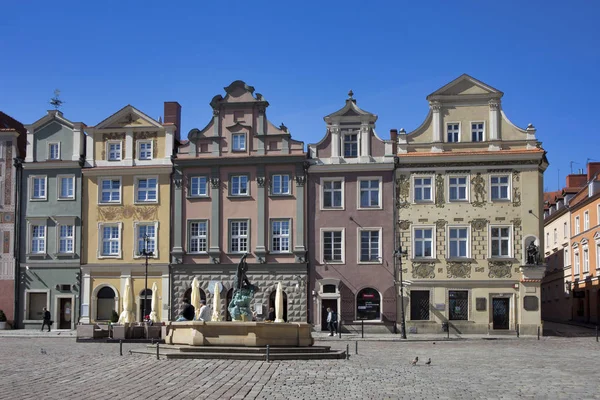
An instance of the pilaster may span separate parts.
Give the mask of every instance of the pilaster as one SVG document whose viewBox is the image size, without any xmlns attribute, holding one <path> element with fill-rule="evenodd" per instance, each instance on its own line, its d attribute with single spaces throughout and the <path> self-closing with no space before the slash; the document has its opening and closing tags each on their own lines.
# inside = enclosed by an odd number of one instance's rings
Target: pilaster
<svg viewBox="0 0 600 400">
<path fill-rule="evenodd" d="M 295 179 L 296 183 L 296 208 L 297 212 L 295 224 L 295 243 L 293 251 L 295 256 L 296 262 L 301 263 L 306 263 L 306 250 L 304 241 L 305 237 L 304 228 L 305 230 L 305 191 L 306 175 L 303 166 L 297 166 Z"/>
<path fill-rule="evenodd" d="M 79 161 L 80 157 L 82 153 L 82 139 L 83 137 L 82 132 L 82 128 L 81 124 L 75 124 L 73 131 L 73 137 L 72 150 L 71 161 Z"/>
<path fill-rule="evenodd" d="M 433 144 L 431 150 L 433 152 L 442 152 L 443 148 L 441 144 L 443 142 L 442 138 L 443 132 L 443 119 L 441 114 L 442 106 L 439 101 L 430 101 L 430 107 L 432 111 L 432 115 L 433 135 L 432 140 Z"/>
<path fill-rule="evenodd" d="M 89 271 L 82 273 L 82 278 L 81 299 L 80 322 L 84 324 L 90 324 L 90 310 L 91 288 L 91 277 Z"/>
<path fill-rule="evenodd" d="M 265 107 L 259 107 L 258 109 L 257 128 L 257 132 L 256 130 L 258 142 L 257 154 L 261 155 L 265 155 L 265 143 L 264 141 L 266 132 L 265 131 Z M 250 138 L 247 139 L 250 141 Z"/>
<path fill-rule="evenodd" d="M 340 151 L 340 130 L 338 125 L 334 125 L 330 128 L 331 134 L 331 163 L 339 164 L 341 160 Z"/>
<path fill-rule="evenodd" d="M 85 135 L 86 145 L 86 166 L 89 167 L 93 167 L 95 166 L 94 161 L 94 154 L 95 150 L 94 145 L 94 141 L 93 134 L 89 133 L 86 137 Z"/>
<path fill-rule="evenodd" d="M 165 131 L 165 143 L 164 147 L 165 149 L 165 153 L 164 158 L 166 159 L 170 159 L 173 154 L 174 140 L 174 133 L 175 127 L 173 126 L 168 126 Z"/>
<path fill-rule="evenodd" d="M 489 146 L 489 150 L 500 150 L 500 146 L 494 142 L 500 141 L 500 99 L 493 99 L 488 102 L 489 106 L 489 141 L 492 142 Z"/>
<path fill-rule="evenodd" d="M 35 151 L 34 142 L 34 133 L 32 128 L 28 128 L 27 133 L 27 138 L 26 153 L 25 162 L 33 162 L 34 160 L 34 149 Z"/>
<path fill-rule="evenodd" d="M 221 221 L 220 216 L 220 171 L 219 167 L 213 167 L 211 171 L 210 186 L 211 184 L 211 213 L 209 245 L 208 253 L 211 258 L 211 261 L 216 264 L 220 263 L 220 259 L 221 251 L 219 243 L 220 233 L 220 227 L 223 222 Z"/>
<path fill-rule="evenodd" d="M 371 153 L 370 139 L 370 128 L 368 124 L 363 123 L 360 128 L 360 153 L 359 162 L 369 162 Z"/>
<path fill-rule="evenodd" d="M 182 245 L 182 235 L 184 222 L 182 218 L 183 198 L 183 175 L 181 170 L 175 169 L 173 176 L 173 186 L 174 188 L 172 213 L 173 235 L 173 247 L 171 252 L 172 256 L 171 262 L 174 264 L 178 264 L 182 262 L 182 257 L 184 253 Z"/>
<path fill-rule="evenodd" d="M 269 223 L 265 219 L 265 209 L 266 205 L 265 198 L 266 185 L 268 184 L 265 174 L 265 170 L 264 165 L 259 165 L 257 168 L 257 241 L 255 249 L 255 254 L 259 263 L 265 263 L 265 257 L 267 253 L 267 249 L 265 245 L 265 225 Z"/>
<path fill-rule="evenodd" d="M 219 156 L 220 150 L 220 143 L 218 139 L 220 135 L 220 110 L 216 109 L 213 109 L 213 127 L 212 156 Z"/>
<path fill-rule="evenodd" d="M 126 131 L 125 144 L 125 156 L 124 160 L 130 162 L 133 160 L 133 148 L 134 144 L 133 137 L 133 130 L 131 129 L 127 129 Z"/>
</svg>

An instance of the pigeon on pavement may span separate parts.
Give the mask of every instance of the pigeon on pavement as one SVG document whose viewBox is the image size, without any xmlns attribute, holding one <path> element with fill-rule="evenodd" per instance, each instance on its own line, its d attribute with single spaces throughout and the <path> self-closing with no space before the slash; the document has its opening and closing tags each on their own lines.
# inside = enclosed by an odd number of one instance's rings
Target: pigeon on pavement
<svg viewBox="0 0 600 400">
<path fill-rule="evenodd" d="M 415 357 L 415 359 L 411 362 L 412 366 L 414 366 L 418 363 L 419 359 L 418 357 L 419 356 Z"/>
<path fill-rule="evenodd" d="M 426 363 L 426 365 L 431 365 L 431 359 L 430 357 Z"/>
</svg>

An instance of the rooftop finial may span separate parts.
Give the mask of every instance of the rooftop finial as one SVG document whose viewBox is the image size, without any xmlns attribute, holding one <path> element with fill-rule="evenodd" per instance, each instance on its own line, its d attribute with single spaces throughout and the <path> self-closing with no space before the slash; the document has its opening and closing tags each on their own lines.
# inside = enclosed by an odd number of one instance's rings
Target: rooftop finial
<svg viewBox="0 0 600 400">
<path fill-rule="evenodd" d="M 352 90 L 351 89 L 348 93 L 349 99 L 353 99 L 353 94 L 354 94 Z"/>
<path fill-rule="evenodd" d="M 60 94 L 60 90 L 58 89 L 57 88 L 54 92 L 54 97 L 52 98 L 51 99 L 49 103 L 57 110 L 64 104 L 64 101 L 60 100 L 59 98 Z"/>
</svg>

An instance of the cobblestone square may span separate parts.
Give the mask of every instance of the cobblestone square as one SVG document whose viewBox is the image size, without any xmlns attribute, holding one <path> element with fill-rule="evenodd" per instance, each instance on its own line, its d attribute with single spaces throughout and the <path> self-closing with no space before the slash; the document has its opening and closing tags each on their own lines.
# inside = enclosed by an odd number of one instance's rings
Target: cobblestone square
<svg viewBox="0 0 600 400">
<path fill-rule="evenodd" d="M 110 398 L 133 399 L 323 399 L 338 398 L 361 399 L 436 399 L 599 398 L 596 368 L 600 346 L 593 337 L 577 338 L 524 338 L 517 340 L 485 340 L 400 342 L 396 341 L 359 341 L 358 355 L 355 355 L 355 342 L 336 339 L 320 340 L 317 344 L 341 348 L 350 345 L 350 360 L 343 360 L 266 362 L 225 360 L 158 360 L 154 357 L 128 354 L 128 350 L 146 347 L 142 344 L 124 344 L 124 356 L 119 356 L 119 344 L 77 343 L 72 338 L 20 338 L 2 337 L 0 341 L 0 399 L 103 399 Z M 414 367 L 409 364 L 416 355 L 421 361 Z M 432 366 L 423 365 L 428 358 L 432 359 Z"/>
</svg>

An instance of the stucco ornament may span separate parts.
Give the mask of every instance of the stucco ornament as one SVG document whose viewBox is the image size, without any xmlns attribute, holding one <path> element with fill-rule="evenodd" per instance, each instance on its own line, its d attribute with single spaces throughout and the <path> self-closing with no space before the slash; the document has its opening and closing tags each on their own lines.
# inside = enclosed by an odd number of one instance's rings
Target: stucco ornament
<svg viewBox="0 0 600 400">
<path fill-rule="evenodd" d="M 438 229 L 443 229 L 447 223 L 447 221 L 443 219 L 439 219 L 435 221 L 436 227 Z"/>
<path fill-rule="evenodd" d="M 513 189 L 513 207 L 517 207 L 521 205 L 521 194 L 519 190 L 519 188 L 515 187 Z"/>
<path fill-rule="evenodd" d="M 261 188 L 265 186 L 266 181 L 265 177 L 264 177 L 261 176 L 256 178 L 258 187 L 262 187 Z"/>
<path fill-rule="evenodd" d="M 512 262 L 508 261 L 489 261 L 488 265 L 489 269 L 488 277 L 492 278 L 510 278 L 512 275 Z"/>
<path fill-rule="evenodd" d="M 411 224 L 409 220 L 402 220 L 400 221 L 399 221 L 398 225 L 401 230 L 408 230 L 410 228 L 410 224 Z"/>
<path fill-rule="evenodd" d="M 482 207 L 486 202 L 486 198 L 485 179 L 481 175 L 481 173 L 477 173 L 475 177 L 471 181 L 473 188 L 473 192 L 475 197 L 472 205 L 476 207 Z"/>
<path fill-rule="evenodd" d="M 438 174 L 436 178 L 436 194 L 435 201 L 436 207 L 441 208 L 445 207 L 444 206 L 445 201 L 444 192 L 444 179 L 442 175 Z"/>
<path fill-rule="evenodd" d="M 516 218 L 510 221 L 512 222 L 514 227 L 517 228 L 521 227 L 521 224 L 522 222 L 520 218 Z"/>
<path fill-rule="evenodd" d="M 412 273 L 413 277 L 423 279 L 427 279 L 427 278 L 431 279 L 435 278 L 435 262 L 412 262 Z"/>
<path fill-rule="evenodd" d="M 397 192 L 398 199 L 397 202 L 397 208 L 404 208 L 409 207 L 410 184 L 410 180 L 408 176 L 404 175 L 400 175 L 400 177 L 396 180 Z"/>
<path fill-rule="evenodd" d="M 101 221 L 111 221 L 135 218 L 135 219 L 145 221 L 158 220 L 158 206 L 138 206 L 127 205 L 123 206 L 97 206 L 98 220 Z"/>
<path fill-rule="evenodd" d="M 215 177 L 214 177 L 210 179 L 211 187 L 213 189 L 218 189 L 220 185 L 220 181 L 219 178 Z"/>
<path fill-rule="evenodd" d="M 447 267 L 447 278 L 470 278 L 471 274 L 471 266 L 469 262 L 448 262 Z"/>
<path fill-rule="evenodd" d="M 471 221 L 471 225 L 473 229 L 478 230 L 484 230 L 487 225 L 488 221 L 487 219 L 479 218 L 478 219 L 474 219 Z"/>
</svg>

